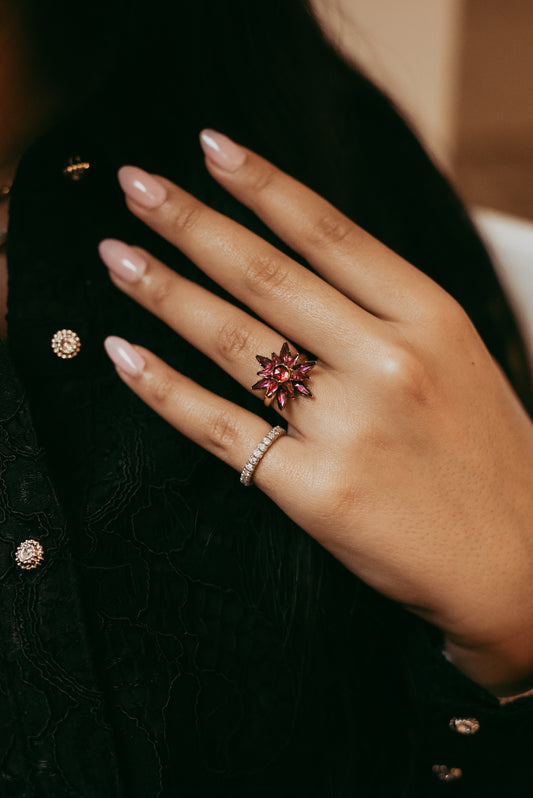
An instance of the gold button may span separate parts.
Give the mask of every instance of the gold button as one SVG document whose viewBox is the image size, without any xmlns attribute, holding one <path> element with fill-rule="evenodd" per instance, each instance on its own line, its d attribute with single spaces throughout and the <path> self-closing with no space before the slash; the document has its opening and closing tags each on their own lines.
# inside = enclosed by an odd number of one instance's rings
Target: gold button
<svg viewBox="0 0 533 798">
<path fill-rule="evenodd" d="M 450 720 L 449 725 L 450 729 L 461 735 L 472 735 L 477 733 L 480 727 L 479 721 L 475 718 L 459 718 L 455 717 Z"/>
<path fill-rule="evenodd" d="M 37 568 L 44 559 L 44 555 L 43 548 L 39 542 L 32 539 L 28 539 L 19 544 L 15 556 L 16 563 L 22 570 L 29 570 Z"/>
<path fill-rule="evenodd" d="M 459 768 L 450 768 L 446 766 L 442 765 L 435 765 L 431 768 L 433 772 L 438 779 L 443 782 L 451 782 L 460 779 L 462 776 L 462 770 Z"/>
<path fill-rule="evenodd" d="M 75 182 L 79 181 L 86 175 L 90 168 L 90 163 L 86 161 L 82 161 L 79 156 L 71 156 L 68 160 L 68 164 L 63 170 L 63 174 Z"/>
<path fill-rule="evenodd" d="M 62 329 L 55 333 L 51 341 L 51 345 L 54 352 L 60 359 L 70 359 L 76 356 L 79 352 L 81 348 L 81 342 L 78 335 L 73 331 L 69 329 Z"/>
</svg>

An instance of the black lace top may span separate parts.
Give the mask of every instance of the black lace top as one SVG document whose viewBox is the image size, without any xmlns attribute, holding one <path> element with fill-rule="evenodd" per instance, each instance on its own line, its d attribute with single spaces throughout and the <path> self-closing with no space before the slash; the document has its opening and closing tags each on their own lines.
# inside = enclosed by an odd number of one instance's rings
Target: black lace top
<svg viewBox="0 0 533 798">
<path fill-rule="evenodd" d="M 116 334 L 148 347 L 207 386 L 255 409 L 254 399 L 112 285 L 95 249 L 100 238 L 111 236 L 148 247 L 174 267 L 193 274 L 191 266 L 126 213 L 115 170 L 127 160 L 165 172 L 142 143 L 130 144 L 84 118 L 61 126 L 35 145 L 22 162 L 12 192 L 9 235 L 9 344 L 0 346 L 0 797 L 5 798 L 179 798 L 195 796 L 340 798 L 346 796 L 399 796 L 528 794 L 530 745 L 533 732 L 532 698 L 501 708 L 493 697 L 461 676 L 443 660 L 426 627 L 369 590 L 291 524 L 257 489 L 243 489 L 236 474 L 168 427 L 118 380 L 101 346 L 105 335 Z M 50 347 L 53 334 L 67 328 L 78 334 L 82 348 L 74 358 L 60 359 Z M 24 540 L 37 540 L 44 558 L 34 569 L 22 569 L 14 556 Z"/>
</svg>

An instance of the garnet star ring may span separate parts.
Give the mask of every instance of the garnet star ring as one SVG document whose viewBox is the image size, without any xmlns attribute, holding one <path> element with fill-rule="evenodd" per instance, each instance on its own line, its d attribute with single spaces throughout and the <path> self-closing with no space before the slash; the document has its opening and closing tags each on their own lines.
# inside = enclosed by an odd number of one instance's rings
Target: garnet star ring
<svg viewBox="0 0 533 798">
<path fill-rule="evenodd" d="M 307 360 L 306 356 L 297 353 L 293 355 L 289 350 L 288 342 L 284 342 L 279 355 L 272 353 L 271 359 L 259 355 L 255 356 L 263 369 L 257 373 L 261 379 L 252 386 L 253 390 L 265 390 L 264 404 L 268 407 L 276 398 L 279 409 L 283 410 L 288 400 L 300 395 L 311 397 L 313 393 L 307 388 L 308 373 L 316 365 L 316 361 Z"/>
</svg>

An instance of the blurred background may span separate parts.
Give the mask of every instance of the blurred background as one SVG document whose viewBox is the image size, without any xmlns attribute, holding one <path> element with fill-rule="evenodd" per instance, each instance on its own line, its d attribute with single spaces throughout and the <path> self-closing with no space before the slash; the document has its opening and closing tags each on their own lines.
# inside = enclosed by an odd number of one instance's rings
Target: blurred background
<svg viewBox="0 0 533 798">
<path fill-rule="evenodd" d="M 466 203 L 474 221 L 492 255 L 497 272 L 523 332 L 533 372 L 533 0 L 312 0 L 316 13 L 330 38 L 345 55 L 360 65 L 373 80 L 391 96 Z"/>
<path fill-rule="evenodd" d="M 533 0 L 357 0 L 313 0 L 316 10 L 330 36 L 347 55 L 354 58 L 397 102 L 469 205 L 488 207 L 533 221 L 533 17 Z"/>
</svg>

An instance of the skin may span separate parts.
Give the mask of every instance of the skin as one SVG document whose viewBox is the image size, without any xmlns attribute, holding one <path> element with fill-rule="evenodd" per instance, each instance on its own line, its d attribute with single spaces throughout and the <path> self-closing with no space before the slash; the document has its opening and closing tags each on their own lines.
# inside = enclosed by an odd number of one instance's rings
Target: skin
<svg viewBox="0 0 533 798">
<path fill-rule="evenodd" d="M 160 177 L 168 198 L 151 211 L 129 199 L 130 210 L 174 244 L 263 319 L 264 324 L 179 277 L 144 253 L 148 267 L 136 284 L 113 276 L 115 283 L 249 387 L 257 380 L 255 355 L 279 351 L 284 339 L 296 341 L 320 359 L 309 383 L 315 397 L 291 402 L 284 412 L 289 434 L 274 445 L 257 469 L 255 481 L 280 507 L 362 579 L 443 629 L 450 657 L 465 673 L 501 696 L 530 686 L 533 669 L 532 513 L 531 484 L 533 453 L 531 423 L 461 308 L 430 280 L 336 212 L 331 206 L 254 154 L 245 151 L 241 167 L 228 171 L 208 157 L 206 166 L 216 180 L 259 215 L 283 239 L 315 267 L 319 278 L 231 221 L 211 211 Z M 125 382 L 175 427 L 240 471 L 253 448 L 269 429 L 265 421 L 206 391 L 168 368 L 156 356 L 137 347 L 146 363 L 141 375 L 133 377 L 118 369 Z M 0 183 L 11 183 L 21 155 L 58 116 L 67 99 L 36 64 L 17 3 L 4 0 L 0 5 Z M 0 336 L 6 336 L 7 271 L 4 254 L 0 253 Z M 8 203 L 0 207 L 4 223 Z"/>
<path fill-rule="evenodd" d="M 323 199 L 257 155 L 221 138 L 222 145 L 241 152 L 241 164 L 230 170 L 207 154 L 206 165 L 213 178 L 257 215 L 319 273 L 312 273 L 248 230 L 211 209 L 165 179 L 135 171 L 140 180 L 160 187 L 157 207 L 146 208 L 128 188 L 128 208 L 261 318 L 262 322 L 176 274 L 142 250 L 131 250 L 147 263 L 143 276 L 124 279 L 110 270 L 115 285 L 168 324 L 174 330 L 249 388 L 257 380 L 255 355 L 279 351 L 284 340 L 295 341 L 319 359 L 308 383 L 315 396 L 290 401 L 283 414 L 289 433 L 274 444 L 257 468 L 253 481 L 297 523 L 364 581 L 442 629 L 449 657 L 464 673 L 500 696 L 530 688 L 533 669 L 533 430 L 531 421 L 461 307 L 433 281 L 369 235 Z M 261 417 L 260 403 L 255 415 L 199 386 L 141 347 L 134 347 L 142 367 L 136 376 L 118 366 L 119 377 L 142 399 L 174 427 L 238 471 L 270 427 Z"/>
</svg>

